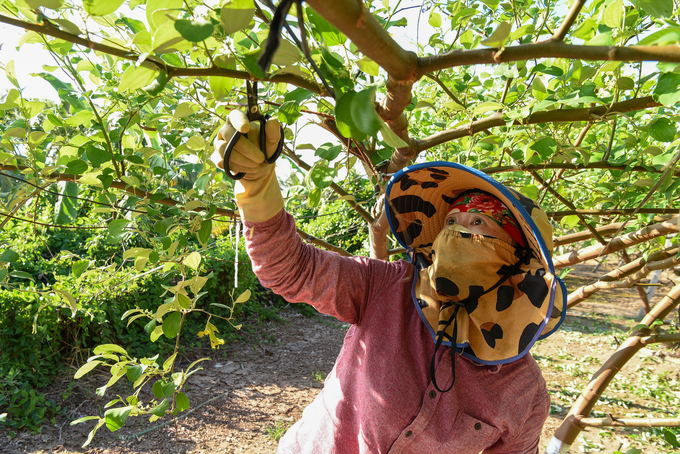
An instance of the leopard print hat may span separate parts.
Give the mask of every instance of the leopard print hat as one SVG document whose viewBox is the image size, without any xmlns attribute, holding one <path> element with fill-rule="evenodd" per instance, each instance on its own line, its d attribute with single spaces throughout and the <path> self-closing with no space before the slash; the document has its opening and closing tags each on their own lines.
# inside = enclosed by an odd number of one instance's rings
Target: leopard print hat
<svg viewBox="0 0 680 454">
<path fill-rule="evenodd" d="M 472 189 L 480 189 L 496 197 L 508 207 L 518 222 L 525 240 L 526 249 L 531 250 L 532 260 L 544 270 L 544 278 L 550 291 L 541 311 L 544 315 L 538 339 L 545 338 L 556 330 L 564 319 L 566 311 L 566 289 L 563 282 L 556 276 L 552 259 L 552 227 L 544 210 L 531 199 L 516 191 L 508 188 L 487 175 L 473 168 L 450 162 L 439 161 L 412 165 L 405 168 L 395 174 L 387 184 L 385 200 L 385 209 L 390 228 L 401 245 L 405 247 L 412 262 L 419 251 L 427 258 L 435 239 L 443 227 L 448 210 L 459 194 Z"/>
</svg>

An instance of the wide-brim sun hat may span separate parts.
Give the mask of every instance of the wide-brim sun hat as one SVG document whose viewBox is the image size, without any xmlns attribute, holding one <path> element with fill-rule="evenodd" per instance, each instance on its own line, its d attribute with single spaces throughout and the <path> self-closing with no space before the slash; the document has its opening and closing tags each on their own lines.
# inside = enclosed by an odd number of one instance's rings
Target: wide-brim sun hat
<svg viewBox="0 0 680 454">
<path fill-rule="evenodd" d="M 552 258 L 552 227 L 544 210 L 534 201 L 517 191 L 508 188 L 484 173 L 470 167 L 450 162 L 438 161 L 408 166 L 395 174 L 388 182 L 385 199 L 385 210 L 390 227 L 398 242 L 407 249 L 407 254 L 412 262 L 420 251 L 423 257 L 427 257 L 434 241 L 443 228 L 446 216 L 452 204 L 461 193 L 474 189 L 481 190 L 494 196 L 507 206 L 517 221 L 525 240 L 525 249 L 530 251 L 533 270 L 541 269 L 549 291 L 538 313 L 531 316 L 538 329 L 525 350 L 512 354 L 506 353 L 497 358 L 479 358 L 473 352 L 474 348 L 465 349 L 466 345 L 456 345 L 463 355 L 480 362 L 490 364 L 499 364 L 513 361 L 526 354 L 534 342 L 553 333 L 563 321 L 566 313 L 566 289 L 563 282 L 556 276 Z M 436 332 L 430 327 L 433 337 L 436 341 Z M 426 321 L 421 309 L 420 316 Z"/>
</svg>

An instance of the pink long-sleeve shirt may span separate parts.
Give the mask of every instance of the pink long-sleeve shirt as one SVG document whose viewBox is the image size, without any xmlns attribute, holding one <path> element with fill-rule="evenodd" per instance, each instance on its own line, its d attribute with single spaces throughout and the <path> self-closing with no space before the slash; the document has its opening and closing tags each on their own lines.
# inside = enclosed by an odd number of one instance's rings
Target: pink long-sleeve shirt
<svg viewBox="0 0 680 454">
<path fill-rule="evenodd" d="M 405 261 L 389 262 L 359 257 L 350 258 L 318 249 L 302 241 L 296 232 L 293 218 L 283 210 L 272 219 L 259 223 L 246 222 L 246 245 L 255 271 L 262 284 L 292 302 L 308 302 L 320 311 L 352 324 L 344 340 L 344 344 L 320 394 L 304 411 L 301 419 L 291 427 L 280 441 L 278 449 L 279 454 L 367 453 L 413 454 L 448 453 L 454 454 L 491 453 L 536 453 L 543 424 L 548 415 L 550 399 L 538 365 L 530 355 L 503 366 L 478 365 L 456 354 L 455 384 L 448 393 L 437 392 L 429 377 L 430 361 L 435 349 L 433 338 L 417 313 L 412 295 L 415 268 Z M 446 390 L 452 378 L 449 348 L 441 347 L 436 356 L 436 376 L 439 387 Z"/>
</svg>

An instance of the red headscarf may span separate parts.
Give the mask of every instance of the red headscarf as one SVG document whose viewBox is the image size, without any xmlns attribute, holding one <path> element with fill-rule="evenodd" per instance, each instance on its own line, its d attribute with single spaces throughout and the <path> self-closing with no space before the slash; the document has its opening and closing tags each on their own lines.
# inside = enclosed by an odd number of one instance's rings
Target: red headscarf
<svg viewBox="0 0 680 454">
<path fill-rule="evenodd" d="M 461 194 L 454 202 L 448 212 L 461 212 L 480 213 L 485 215 L 493 220 L 517 242 L 521 247 L 525 247 L 524 239 L 520 228 L 512 212 L 497 198 L 481 190 L 472 190 Z"/>
</svg>

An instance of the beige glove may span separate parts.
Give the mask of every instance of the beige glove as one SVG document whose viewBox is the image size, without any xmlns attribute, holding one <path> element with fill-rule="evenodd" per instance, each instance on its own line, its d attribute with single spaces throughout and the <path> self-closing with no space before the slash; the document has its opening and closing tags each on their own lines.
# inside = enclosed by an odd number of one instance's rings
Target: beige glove
<svg viewBox="0 0 680 454">
<path fill-rule="evenodd" d="M 216 166 L 224 168 L 223 161 L 226 148 L 230 138 L 238 131 L 247 136 L 239 139 L 235 145 L 230 156 L 229 167 L 232 174 L 245 173 L 242 179 L 236 180 L 234 191 L 237 203 L 239 207 L 242 219 L 254 222 L 265 221 L 275 216 L 284 206 L 284 202 L 275 172 L 275 164 L 268 164 L 265 160 L 265 156 L 259 148 L 259 134 L 260 126 L 259 122 L 249 122 L 245 114 L 238 110 L 234 110 L 228 115 L 228 120 L 218 133 L 214 143 L 215 149 L 219 156 L 219 161 L 215 156 Z M 266 152 L 268 157 L 273 156 L 281 137 L 281 130 L 279 120 L 271 117 L 265 124 L 266 138 Z"/>
</svg>

